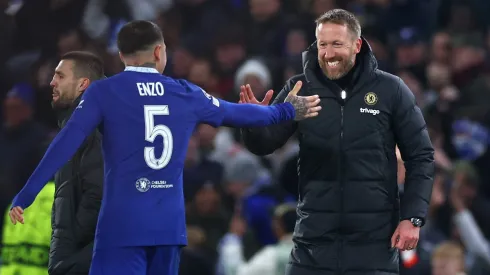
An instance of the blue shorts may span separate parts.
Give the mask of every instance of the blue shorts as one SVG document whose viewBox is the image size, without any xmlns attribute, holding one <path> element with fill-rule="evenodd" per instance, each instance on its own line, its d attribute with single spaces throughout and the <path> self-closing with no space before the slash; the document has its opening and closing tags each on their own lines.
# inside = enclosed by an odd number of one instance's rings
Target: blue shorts
<svg viewBox="0 0 490 275">
<path fill-rule="evenodd" d="M 178 275 L 181 250 L 181 246 L 150 246 L 146 247 L 120 247 L 104 249 L 96 249 L 93 254 L 92 264 L 90 270 L 90 275 L 172 275 Z"/>
</svg>

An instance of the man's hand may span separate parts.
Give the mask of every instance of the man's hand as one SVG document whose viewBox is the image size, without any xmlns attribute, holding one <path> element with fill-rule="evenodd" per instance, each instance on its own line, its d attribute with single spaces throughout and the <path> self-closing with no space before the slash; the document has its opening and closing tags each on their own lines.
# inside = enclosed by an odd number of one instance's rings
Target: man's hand
<svg viewBox="0 0 490 275">
<path fill-rule="evenodd" d="M 399 224 L 392 237 L 391 242 L 391 246 L 397 248 L 402 251 L 407 250 L 411 250 L 416 248 L 419 238 L 420 228 L 415 226 L 408 220 L 402 220 Z"/>
<path fill-rule="evenodd" d="M 20 222 L 22 224 L 24 224 L 24 219 L 23 214 L 24 212 L 22 208 L 18 206 L 12 208 L 9 213 L 9 218 L 10 216 L 11 221 L 14 225 L 18 222 Z"/>
<path fill-rule="evenodd" d="M 273 94 L 273 90 L 269 90 L 262 101 L 258 101 L 255 97 L 251 88 L 249 84 L 245 85 L 240 86 L 240 98 L 239 103 L 247 103 L 265 106 L 269 105 L 270 101 L 272 98 Z"/>
<path fill-rule="evenodd" d="M 297 96 L 297 92 L 298 93 L 302 86 L 302 81 L 298 81 L 293 88 L 286 97 L 284 102 L 288 102 L 292 104 L 296 112 L 295 120 L 297 121 L 317 116 L 319 111 L 321 110 L 321 106 L 316 106 L 320 103 L 320 99 L 318 95 L 310 96 Z"/>
<path fill-rule="evenodd" d="M 317 116 L 319 111 L 321 110 L 321 106 L 317 106 L 320 101 L 318 95 L 310 96 L 298 96 L 297 94 L 300 90 L 302 86 L 302 82 L 298 81 L 293 88 L 289 93 L 284 102 L 288 102 L 292 104 L 296 112 L 295 120 L 297 121 Z M 247 103 L 260 105 L 265 106 L 269 105 L 269 103 L 273 95 L 273 91 L 269 90 L 266 94 L 264 98 L 261 102 L 256 99 L 251 89 L 250 85 L 246 85 L 241 87 L 239 103 Z"/>
</svg>

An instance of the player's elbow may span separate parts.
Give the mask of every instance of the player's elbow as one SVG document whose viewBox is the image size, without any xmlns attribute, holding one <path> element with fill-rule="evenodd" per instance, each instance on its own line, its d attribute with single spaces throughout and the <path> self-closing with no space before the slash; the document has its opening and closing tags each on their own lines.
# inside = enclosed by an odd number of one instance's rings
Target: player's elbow
<svg viewBox="0 0 490 275">
<path fill-rule="evenodd" d="M 434 162 L 434 155 L 435 151 L 430 138 L 427 127 L 424 125 L 416 129 L 412 129 L 408 131 L 404 132 L 399 136 L 403 137 L 397 141 L 398 146 L 401 151 L 404 162 Z"/>
</svg>

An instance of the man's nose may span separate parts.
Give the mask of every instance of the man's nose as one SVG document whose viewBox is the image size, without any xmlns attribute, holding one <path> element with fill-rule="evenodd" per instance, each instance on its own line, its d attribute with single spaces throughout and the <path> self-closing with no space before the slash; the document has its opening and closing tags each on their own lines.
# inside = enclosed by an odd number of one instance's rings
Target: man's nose
<svg viewBox="0 0 490 275">
<path fill-rule="evenodd" d="M 324 58 L 326 59 L 330 59 L 334 57 L 335 57 L 335 51 L 332 49 L 326 49 L 324 54 Z"/>
</svg>

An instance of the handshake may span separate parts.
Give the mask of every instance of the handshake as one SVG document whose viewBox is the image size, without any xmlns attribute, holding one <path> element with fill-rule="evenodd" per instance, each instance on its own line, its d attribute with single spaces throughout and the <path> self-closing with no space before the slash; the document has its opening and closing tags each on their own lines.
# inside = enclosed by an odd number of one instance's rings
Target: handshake
<svg viewBox="0 0 490 275">
<path fill-rule="evenodd" d="M 293 88 L 288 94 L 283 102 L 288 102 L 292 104 L 295 109 L 296 115 L 294 120 L 299 121 L 307 118 L 316 117 L 321 109 L 321 106 L 317 105 L 320 103 L 320 99 L 318 95 L 308 96 L 298 96 L 297 94 L 302 86 L 302 82 L 298 81 Z M 273 90 L 269 90 L 262 101 L 258 101 L 255 97 L 251 88 L 249 84 L 241 86 L 240 97 L 239 103 L 247 103 L 260 105 L 265 106 L 269 105 L 271 99 L 273 95 Z"/>
</svg>

